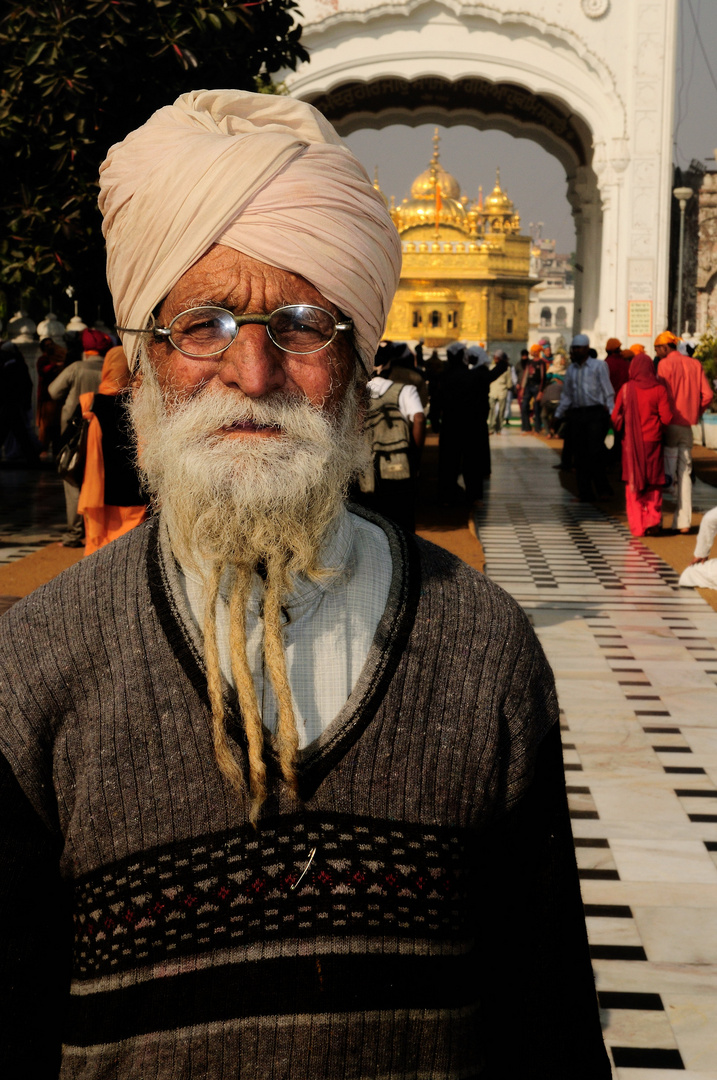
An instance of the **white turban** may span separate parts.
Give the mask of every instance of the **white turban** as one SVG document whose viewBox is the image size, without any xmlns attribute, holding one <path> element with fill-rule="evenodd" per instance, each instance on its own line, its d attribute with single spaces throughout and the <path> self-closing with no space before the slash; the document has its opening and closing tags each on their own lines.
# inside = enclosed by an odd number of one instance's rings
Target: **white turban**
<svg viewBox="0 0 717 1080">
<path fill-rule="evenodd" d="M 100 170 L 100 204 L 107 247 L 107 274 L 119 326 L 144 329 L 154 308 L 213 243 L 220 242 L 262 262 L 302 276 L 354 322 L 356 345 L 366 368 L 371 368 L 400 275 L 401 249 L 399 237 L 378 191 L 328 121 L 309 104 L 286 97 L 228 90 L 190 92 L 152 115 L 146 124 L 112 147 Z M 137 363 L 138 335 L 121 335 L 131 368 Z"/>
</svg>

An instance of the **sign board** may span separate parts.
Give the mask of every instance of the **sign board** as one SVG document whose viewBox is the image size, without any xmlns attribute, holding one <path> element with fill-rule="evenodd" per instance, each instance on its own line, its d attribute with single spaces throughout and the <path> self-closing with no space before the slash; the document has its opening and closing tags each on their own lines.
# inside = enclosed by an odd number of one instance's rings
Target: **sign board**
<svg viewBox="0 0 717 1080">
<path fill-rule="evenodd" d="M 628 337 L 639 337 L 652 336 L 653 331 L 652 326 L 652 300 L 630 300 L 628 303 Z"/>
</svg>

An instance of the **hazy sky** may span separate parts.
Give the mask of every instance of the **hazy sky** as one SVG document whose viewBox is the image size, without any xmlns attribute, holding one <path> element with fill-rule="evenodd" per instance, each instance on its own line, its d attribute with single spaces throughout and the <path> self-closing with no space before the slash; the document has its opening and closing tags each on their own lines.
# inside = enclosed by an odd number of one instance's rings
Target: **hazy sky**
<svg viewBox="0 0 717 1080">
<path fill-rule="evenodd" d="M 496 165 L 501 167 L 501 186 L 509 193 L 521 215 L 524 232 L 531 223 L 543 222 L 543 236 L 557 239 L 559 251 L 570 252 L 574 247 L 574 232 L 570 207 L 567 201 L 565 172 L 557 160 L 530 139 L 518 139 L 497 130 L 479 131 L 469 126 L 441 128 L 441 164 L 456 177 L 465 193 L 476 199 L 480 183 L 486 195 L 494 185 Z M 693 159 L 714 161 L 713 151 L 717 146 L 717 0 L 681 0 L 677 56 L 674 161 L 684 168 Z M 397 202 L 409 194 L 411 182 L 428 165 L 432 152 L 433 124 L 413 128 L 397 125 L 380 130 L 355 131 L 346 140 L 370 173 L 378 166 L 381 188 L 387 196 L 394 195 Z"/>
</svg>

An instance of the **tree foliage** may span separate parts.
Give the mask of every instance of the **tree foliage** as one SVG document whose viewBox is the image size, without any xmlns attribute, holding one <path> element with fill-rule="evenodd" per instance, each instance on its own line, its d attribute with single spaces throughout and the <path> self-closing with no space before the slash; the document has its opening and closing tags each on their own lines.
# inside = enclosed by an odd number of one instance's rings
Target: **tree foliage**
<svg viewBox="0 0 717 1080">
<path fill-rule="evenodd" d="M 699 341 L 694 353 L 695 357 L 700 360 L 708 380 L 713 388 L 717 389 L 717 329 L 710 323 Z M 714 398 L 709 408 L 710 413 L 717 411 L 717 402 Z"/>
<path fill-rule="evenodd" d="M 3 75 L 0 91 L 0 201 L 5 225 L 0 233 L 0 275 L 12 302 L 34 293 L 44 299 L 72 284 L 89 319 L 106 297 L 101 219 L 97 206 L 97 172 L 108 148 L 146 120 L 152 112 L 190 89 L 228 87 L 252 90 L 270 85 L 272 73 L 308 57 L 301 44 L 294 0 L 262 0 L 244 4 L 229 1 L 203 4 L 195 0 L 41 0 L 28 4 L 12 3 L 0 22 L 0 59 Z"/>
</svg>

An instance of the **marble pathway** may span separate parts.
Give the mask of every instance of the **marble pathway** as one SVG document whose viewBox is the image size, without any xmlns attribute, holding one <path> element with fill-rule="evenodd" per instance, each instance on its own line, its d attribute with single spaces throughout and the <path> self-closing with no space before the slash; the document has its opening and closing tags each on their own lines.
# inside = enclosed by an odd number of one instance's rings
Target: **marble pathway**
<svg viewBox="0 0 717 1080">
<path fill-rule="evenodd" d="M 529 614 L 555 672 L 561 704 L 567 782 L 591 948 L 607 1043 L 618 1080 L 656 1080 L 680 1076 L 690 1080 L 717 1080 L 717 614 L 692 590 L 680 589 L 675 572 L 617 522 L 590 505 L 576 501 L 559 485 L 555 454 L 540 441 L 507 432 L 491 440 L 493 473 L 485 509 L 475 519 L 486 557 L 486 572 L 519 601 Z M 714 490 L 696 485 L 696 503 L 707 508 L 716 501 Z"/>
</svg>

